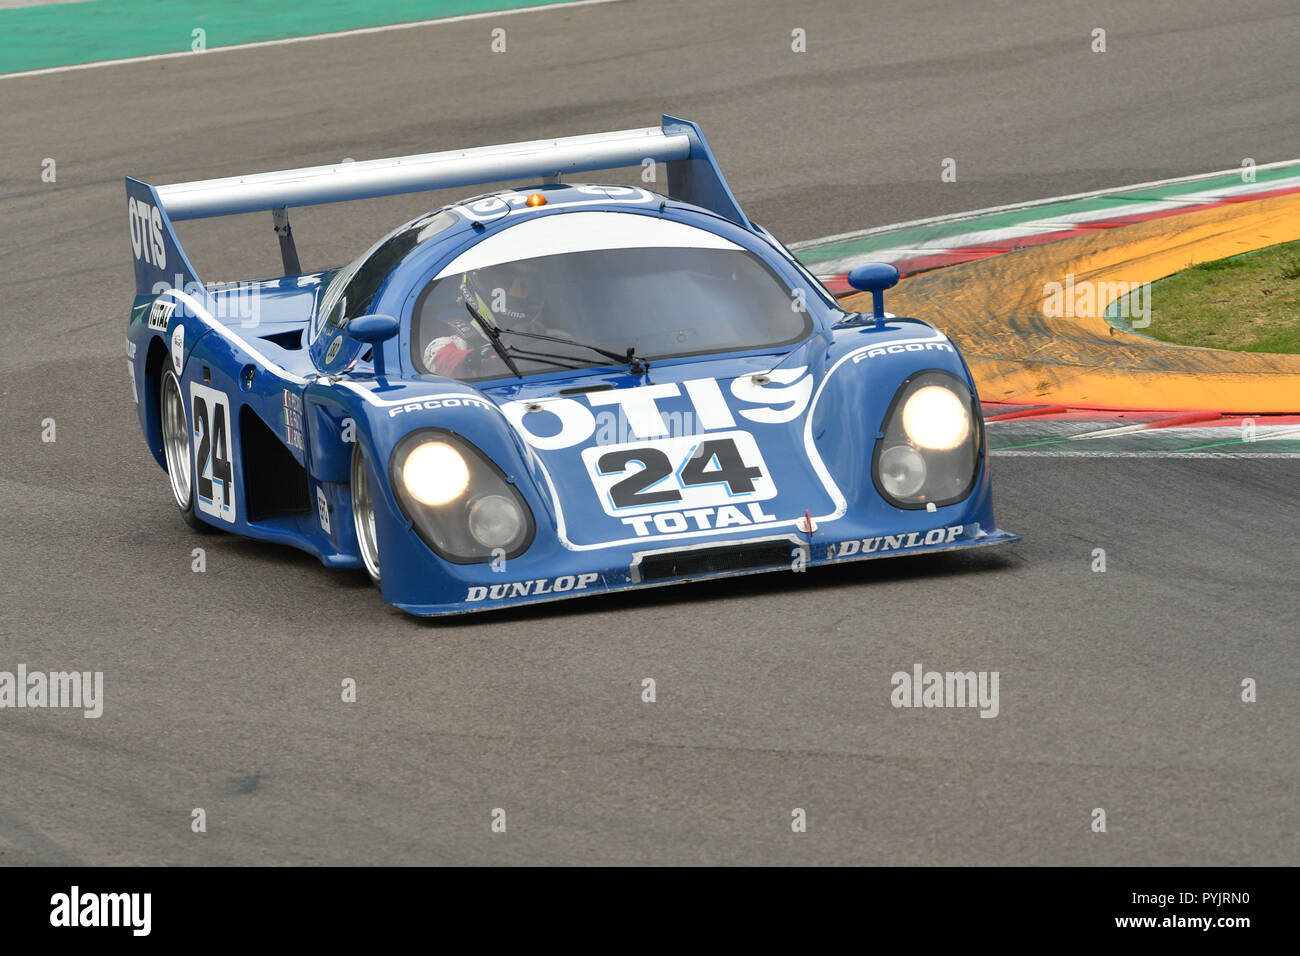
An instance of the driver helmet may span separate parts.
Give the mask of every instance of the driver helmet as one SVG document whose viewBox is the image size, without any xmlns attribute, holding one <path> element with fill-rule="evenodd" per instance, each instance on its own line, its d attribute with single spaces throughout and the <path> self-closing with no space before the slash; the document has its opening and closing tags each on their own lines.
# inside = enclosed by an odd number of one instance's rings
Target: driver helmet
<svg viewBox="0 0 1300 956">
<path fill-rule="evenodd" d="M 539 271 L 535 263 L 528 261 L 516 261 L 469 272 L 462 276 L 461 297 L 501 328 L 526 330 L 537 328 L 545 302 Z"/>
</svg>

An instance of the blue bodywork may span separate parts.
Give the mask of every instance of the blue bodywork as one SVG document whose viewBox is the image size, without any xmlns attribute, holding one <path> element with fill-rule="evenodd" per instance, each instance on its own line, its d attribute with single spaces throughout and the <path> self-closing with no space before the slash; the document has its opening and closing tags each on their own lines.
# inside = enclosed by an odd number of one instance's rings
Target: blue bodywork
<svg viewBox="0 0 1300 956">
<path fill-rule="evenodd" d="M 741 213 L 696 128 L 686 124 L 701 146 L 691 161 L 670 169 L 668 197 L 636 188 L 547 184 L 495 193 L 446 208 L 460 219 L 406 254 L 382 285 L 368 311 L 400 319 L 400 333 L 382 345 L 387 376 L 376 378 L 368 346 L 319 321 L 317 306 L 330 272 L 283 277 L 226 289 L 201 284 L 183 253 L 154 186 L 127 179 L 138 289 L 127 334 L 128 361 L 145 439 L 165 469 L 158 383 L 169 365 L 177 372 L 193 437 L 196 475 L 212 475 L 211 493 L 195 517 L 231 532 L 301 548 L 337 568 L 362 568 L 353 521 L 350 470 L 354 440 L 370 465 L 384 601 L 416 615 L 440 615 L 713 577 L 999 544 L 1016 538 L 996 528 L 983 436 L 973 488 L 964 500 L 930 510 L 894 507 L 877 491 L 872 472 L 873 451 L 900 385 L 920 370 L 941 370 L 976 388 L 961 355 L 943 334 L 919 319 L 890 317 L 882 323 L 844 312 L 785 248 Z M 468 384 L 415 371 L 411 358 L 412 312 L 417 294 L 448 262 L 481 240 L 534 217 L 566 215 L 576 209 L 661 217 L 713 232 L 760 256 L 806 303 L 814 331 L 794 346 L 656 361 L 646 375 L 613 365 Z M 393 490 L 387 466 L 399 440 L 426 427 L 449 431 L 471 443 L 500 468 L 530 508 L 536 531 L 524 552 L 503 562 L 453 563 L 438 556 L 414 531 Z M 644 411 L 648 397 L 671 435 L 686 421 L 688 443 L 718 435 L 751 436 L 770 472 L 772 493 L 761 499 L 622 517 L 604 506 L 584 449 L 656 437 L 627 429 L 644 418 L 617 414 L 629 401 Z M 207 433 L 196 423 L 195 395 L 203 397 Z M 217 480 L 216 459 L 230 464 L 228 480 Z M 525 205 L 533 191 L 547 196 L 540 208 Z"/>
</svg>

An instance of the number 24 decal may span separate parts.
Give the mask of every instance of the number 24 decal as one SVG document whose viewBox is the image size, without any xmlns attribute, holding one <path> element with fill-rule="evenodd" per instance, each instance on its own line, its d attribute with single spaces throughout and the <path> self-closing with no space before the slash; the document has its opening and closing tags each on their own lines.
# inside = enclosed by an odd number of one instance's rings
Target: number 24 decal
<svg viewBox="0 0 1300 956">
<path fill-rule="evenodd" d="M 676 466 L 664 446 L 649 445 L 608 450 L 596 459 L 596 472 L 602 476 L 623 474 L 634 462 L 642 466 L 607 488 L 612 507 L 619 510 L 683 502 L 684 498 L 704 486 L 717 486 L 707 497 L 725 500 L 753 496 L 759 491 L 756 482 L 765 481 L 764 467 L 748 464 L 734 437 L 720 437 L 697 442 L 690 440 L 685 458 Z M 678 477 L 678 487 L 656 488 L 675 472 Z M 678 442 L 668 442 L 669 446 L 676 445 L 679 456 L 682 448 Z M 750 461 L 757 457 L 757 449 L 752 449 Z"/>
<path fill-rule="evenodd" d="M 200 511 L 229 522 L 236 520 L 236 505 L 231 445 L 230 404 L 228 397 L 221 391 L 191 382 L 191 397 L 195 446 L 196 500 Z"/>
</svg>

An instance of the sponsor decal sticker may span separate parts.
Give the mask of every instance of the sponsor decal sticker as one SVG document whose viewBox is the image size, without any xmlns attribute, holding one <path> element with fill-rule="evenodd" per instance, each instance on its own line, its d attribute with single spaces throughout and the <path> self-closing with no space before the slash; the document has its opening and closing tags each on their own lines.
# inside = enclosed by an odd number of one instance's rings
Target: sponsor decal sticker
<svg viewBox="0 0 1300 956">
<path fill-rule="evenodd" d="M 395 406 L 387 410 L 390 418 L 395 417 L 399 414 L 424 410 L 433 410 L 441 408 L 468 407 L 493 408 L 493 403 L 487 400 L 467 395 L 449 397 L 422 399 Z"/>
<path fill-rule="evenodd" d="M 285 388 L 283 393 L 282 420 L 285 426 L 286 444 L 300 451 L 305 451 L 303 420 L 302 415 L 303 405 L 301 397 Z"/>
<path fill-rule="evenodd" d="M 526 203 L 531 192 L 506 191 L 499 194 L 456 206 L 453 210 L 470 221 L 491 221 L 504 215 L 526 214 L 534 210 Z M 652 194 L 636 187 L 585 185 L 575 185 L 570 188 L 566 199 L 552 199 L 546 204 L 550 207 L 557 207 L 603 203 L 613 200 L 649 204 L 656 200 Z"/>
<path fill-rule="evenodd" d="M 131 385 L 131 391 L 133 400 L 137 405 L 139 401 L 138 392 L 138 388 L 134 363 L 136 352 L 136 343 L 128 339 L 126 343 L 127 367 Z"/>
<path fill-rule="evenodd" d="M 475 603 L 487 600 L 501 600 L 585 590 L 598 579 L 599 574 L 592 572 L 575 575 L 565 575 L 554 578 L 528 580 L 488 586 L 470 586 L 464 600 L 469 603 Z"/>
<path fill-rule="evenodd" d="M 128 202 L 132 246 L 134 257 L 161 269 L 166 267 L 166 250 L 163 238 L 161 213 L 151 204 L 131 197 Z"/>
<path fill-rule="evenodd" d="M 178 379 L 181 375 L 184 362 L 184 325 L 178 323 L 172 334 L 171 341 L 171 356 L 174 369 Z"/>
<path fill-rule="evenodd" d="M 176 300 L 160 300 L 154 301 L 150 309 L 147 324 L 149 329 L 165 332 L 168 327 L 169 321 L 177 306 Z"/>
<path fill-rule="evenodd" d="M 911 532 L 894 535 L 877 536 L 861 539 L 853 539 L 828 546 L 827 558 L 835 559 L 906 550 L 913 548 L 943 544 L 952 544 L 963 531 L 965 525 L 957 525 L 932 529 L 924 532 Z"/>
<path fill-rule="evenodd" d="M 615 517 L 661 511 L 666 507 L 683 511 L 757 502 L 775 497 L 777 493 L 754 437 L 748 432 L 738 430 L 698 436 L 687 436 L 609 446 L 595 446 L 583 450 L 582 457 L 606 513 Z"/>
<path fill-rule="evenodd" d="M 318 485 L 316 491 L 318 514 L 321 528 L 327 534 L 331 533 L 331 528 L 329 510 L 330 512 L 329 504 L 323 489 Z"/>
<path fill-rule="evenodd" d="M 230 401 L 224 392 L 192 381 L 191 386 L 191 403 L 193 419 L 193 438 L 195 459 L 196 497 L 199 510 L 224 521 L 233 523 L 236 519 L 237 509 L 234 481 Z"/>
<path fill-rule="evenodd" d="M 953 346 L 946 342 L 913 342 L 879 346 L 871 348 L 854 356 L 853 360 L 854 364 L 863 360 L 882 356 L 931 351 L 955 352 Z"/>
<path fill-rule="evenodd" d="M 592 410 L 608 409 L 626 423 L 633 439 L 661 438 L 672 434 L 671 424 L 657 402 L 686 394 L 694 411 L 692 420 L 705 430 L 736 428 L 737 416 L 759 424 L 778 424 L 793 421 L 805 412 L 812 394 L 813 378 L 806 367 L 775 369 L 765 375 L 747 375 L 733 379 L 728 387 L 732 397 L 740 403 L 733 412 L 717 379 L 695 379 L 678 384 L 671 382 L 592 392 L 583 396 L 585 403 L 563 396 L 503 403 L 500 410 L 531 446 L 543 451 L 569 448 L 586 442 L 596 433 L 597 423 Z"/>
<path fill-rule="evenodd" d="M 766 524 L 776 521 L 776 517 L 764 511 L 761 504 L 754 502 L 744 506 L 728 505 L 717 508 L 699 508 L 682 512 L 672 511 L 662 511 L 651 514 L 622 518 L 623 523 L 633 529 L 638 537 L 656 535 L 671 535 L 696 530 L 722 529 Z"/>
<path fill-rule="evenodd" d="M 806 365 L 752 373 L 729 379 L 704 378 L 592 391 L 578 397 L 546 396 L 503 403 L 500 410 L 528 445 L 542 451 L 576 450 L 604 514 L 620 521 L 636 539 L 717 534 L 769 526 L 782 520 L 766 504 L 781 495 L 750 422 L 760 429 L 795 422 L 807 413 L 815 381 Z M 810 502 L 798 502 L 800 515 Z"/>
</svg>

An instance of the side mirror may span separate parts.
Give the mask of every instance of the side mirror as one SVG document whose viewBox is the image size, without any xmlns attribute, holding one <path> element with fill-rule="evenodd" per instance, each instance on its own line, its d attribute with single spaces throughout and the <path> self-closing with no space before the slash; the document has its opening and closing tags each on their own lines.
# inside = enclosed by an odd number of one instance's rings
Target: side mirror
<svg viewBox="0 0 1300 956">
<path fill-rule="evenodd" d="M 848 273 L 847 280 L 850 286 L 857 290 L 872 293 L 873 299 L 873 317 L 878 328 L 883 325 L 885 315 L 883 303 L 883 293 L 885 289 L 891 288 L 899 282 L 900 274 L 897 268 L 890 264 L 875 262 L 857 266 Z"/>
<path fill-rule="evenodd" d="M 373 314 L 352 319 L 347 325 L 346 332 L 354 340 L 372 345 L 372 351 L 376 377 L 384 377 L 385 373 L 382 343 L 397 335 L 400 329 L 400 323 L 398 319 L 389 315 Z"/>
</svg>

